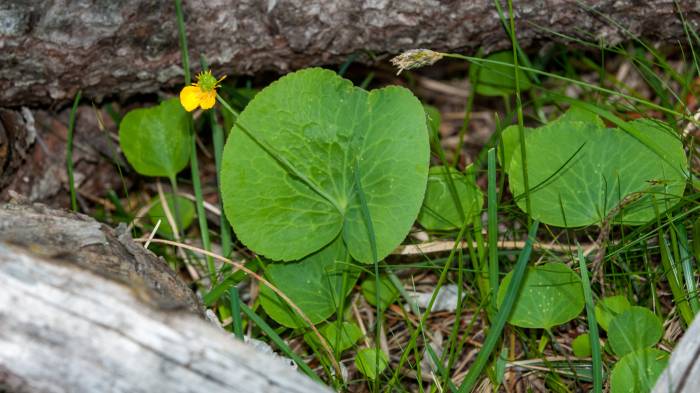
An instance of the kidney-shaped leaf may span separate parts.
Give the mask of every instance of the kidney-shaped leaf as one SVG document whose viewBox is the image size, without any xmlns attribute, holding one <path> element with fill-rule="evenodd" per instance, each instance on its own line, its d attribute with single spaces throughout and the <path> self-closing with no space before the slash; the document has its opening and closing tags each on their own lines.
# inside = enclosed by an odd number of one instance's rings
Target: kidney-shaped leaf
<svg viewBox="0 0 700 393">
<path fill-rule="evenodd" d="M 541 328 L 548 329 L 554 326 L 568 322 L 580 314 L 584 307 L 583 288 L 579 276 L 563 263 L 549 263 L 540 266 L 528 268 L 509 319 L 510 323 L 516 326 L 527 328 Z M 503 280 L 500 286 L 497 300 L 499 305 L 503 303 L 513 273 L 511 271 Z"/>
<path fill-rule="evenodd" d="M 293 260 L 302 258 L 329 243 L 341 233 L 351 255 L 358 261 L 372 263 L 372 251 L 358 191 L 363 190 L 375 233 L 378 259 L 388 255 L 404 239 L 417 215 L 423 199 L 428 172 L 429 146 L 425 115 L 422 105 L 406 88 L 390 87 L 368 92 L 354 86 L 331 71 L 315 68 L 295 72 L 280 79 L 258 93 L 242 113 L 226 144 L 221 172 L 223 201 L 226 213 L 241 241 L 251 249 L 273 260 Z"/>
<path fill-rule="evenodd" d="M 460 228 L 465 220 L 469 220 L 479 213 L 483 205 L 483 195 L 480 189 L 476 186 L 473 176 L 466 176 L 451 167 L 448 174 L 447 167 L 440 166 L 430 168 L 424 202 L 418 217 L 418 222 L 425 228 L 429 230 L 452 230 Z M 459 206 L 456 202 L 451 189 L 448 176 L 451 176 Z"/>
<path fill-rule="evenodd" d="M 188 125 L 188 115 L 176 97 L 165 101 L 155 107 L 132 110 L 125 115 L 119 126 L 120 145 L 128 161 L 139 174 L 150 176 L 173 177 L 186 166 L 189 161 L 192 138 Z"/>
<path fill-rule="evenodd" d="M 663 334 L 663 327 L 658 317 L 647 308 L 634 306 L 613 318 L 609 325 L 608 334 L 609 342 L 614 352 L 619 356 L 657 344 Z"/>
<path fill-rule="evenodd" d="M 315 324 L 323 321 L 335 313 L 339 304 L 344 301 L 345 297 L 351 290 L 359 275 L 359 269 L 354 268 L 346 259 L 346 250 L 341 240 L 337 240 L 316 253 L 300 261 L 280 264 L 269 264 L 266 271 L 266 278 L 287 296 Z M 262 285 L 260 293 L 261 305 L 269 316 L 282 325 L 293 328 L 306 327 L 307 323 L 289 305 L 266 285 Z M 346 279 L 343 284 L 344 273 Z"/>
<path fill-rule="evenodd" d="M 636 137 L 618 128 L 605 128 L 594 122 L 570 121 L 556 121 L 526 133 L 526 149 L 528 177 L 533 217 L 547 224 L 563 227 L 576 227 L 599 223 L 622 203 L 622 219 L 624 223 L 632 225 L 645 223 L 655 216 L 655 211 L 664 211 L 678 201 L 685 187 L 685 176 L 686 158 L 680 140 L 661 124 L 648 120 L 640 120 L 628 123 L 629 127 L 637 132 Z M 522 173 L 523 163 L 521 152 L 519 148 L 512 150 L 512 158 L 508 167 L 509 183 L 519 207 L 525 211 L 526 205 Z"/>
<path fill-rule="evenodd" d="M 615 365 L 611 373 L 610 381 L 611 387 L 611 393 L 644 393 L 652 391 L 656 381 L 668 364 L 668 353 L 652 348 L 646 348 L 628 354 L 621 358 Z"/>
</svg>

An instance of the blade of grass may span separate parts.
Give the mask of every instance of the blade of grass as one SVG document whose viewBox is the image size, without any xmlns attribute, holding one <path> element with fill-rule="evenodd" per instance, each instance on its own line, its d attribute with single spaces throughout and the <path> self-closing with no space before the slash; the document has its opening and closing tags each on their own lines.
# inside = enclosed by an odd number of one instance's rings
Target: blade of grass
<svg viewBox="0 0 700 393">
<path fill-rule="evenodd" d="M 275 331 L 275 330 L 246 305 L 242 303 L 239 303 L 241 310 L 247 315 L 249 319 L 259 327 L 272 341 L 284 354 L 295 362 L 303 372 L 316 381 L 322 382 L 318 376 L 314 372 L 287 344 Z"/>
<path fill-rule="evenodd" d="M 369 236 L 369 244 L 371 249 L 372 259 L 374 265 L 375 283 L 375 298 L 378 302 L 376 309 L 375 345 L 378 349 L 380 341 L 382 329 L 383 315 L 382 307 L 380 307 L 381 301 L 380 289 L 381 285 L 379 270 L 379 263 L 377 253 L 376 239 L 371 216 L 361 182 L 361 177 L 359 165 L 359 161 L 356 161 L 355 170 L 355 187 L 360 203 L 361 210 Z M 380 356 L 380 350 L 375 350 L 375 370 L 379 370 Z M 379 379 L 378 377 L 373 380 L 373 392 L 379 392 Z"/>
<path fill-rule="evenodd" d="M 204 250 L 211 251 L 211 246 L 207 221 L 204 207 L 197 153 L 197 149 L 195 133 L 192 119 L 190 116 L 189 123 L 190 132 L 193 134 L 190 156 L 190 166 L 192 181 L 195 197 L 195 203 L 200 231 L 200 236 Z M 176 9 L 179 39 L 183 68 L 185 75 L 185 85 L 191 84 L 191 76 L 189 66 L 189 56 L 187 43 L 187 39 L 182 8 L 181 0 L 174 0 Z M 217 273 L 213 258 L 206 256 L 207 265 L 209 270 L 210 286 L 217 284 Z"/>
<path fill-rule="evenodd" d="M 515 30 L 513 7 L 512 0 L 508 0 L 509 18 L 510 26 L 509 33 L 511 40 L 513 58 L 516 106 L 518 127 L 522 167 L 522 172 L 524 189 L 526 204 L 526 211 L 528 218 L 528 223 L 532 223 L 531 212 L 531 200 L 530 196 L 527 159 L 526 150 L 523 111 L 522 106 L 519 75 L 520 71 L 518 60 L 518 47 Z"/>
<path fill-rule="evenodd" d="M 488 228 L 489 271 L 489 280 L 491 288 L 491 312 L 494 314 L 497 308 L 496 301 L 499 283 L 499 268 L 497 242 L 498 241 L 497 194 L 496 158 L 495 149 L 491 148 L 488 152 L 488 170 L 487 174 L 488 182 L 487 196 Z"/>
<path fill-rule="evenodd" d="M 232 237 L 230 225 L 224 212 L 220 189 L 221 179 L 221 165 L 224 142 L 224 136 L 223 129 L 218 121 L 215 110 L 213 109 L 208 111 L 209 121 L 212 133 L 212 138 L 214 149 L 214 153 L 217 183 L 219 192 L 219 207 L 221 212 L 220 217 L 220 232 L 221 252 L 225 257 L 229 257 L 232 250 Z M 205 56 L 201 54 L 200 61 L 203 70 L 208 68 Z"/>
<path fill-rule="evenodd" d="M 455 255 L 471 221 L 465 220 L 455 240 L 454 246 L 451 250 L 438 279 L 429 302 L 426 307 L 426 311 L 422 315 L 417 327 L 410 336 L 407 344 L 403 351 L 398 364 L 391 378 L 387 383 L 384 389 L 385 392 L 389 392 L 397 381 L 401 370 L 407 360 L 412 349 L 416 346 L 418 336 L 425 325 L 427 319 L 430 314 L 440 289 L 446 280 L 448 272 L 453 263 Z"/>
<path fill-rule="evenodd" d="M 686 325 L 689 326 L 693 319 L 693 314 L 689 306 L 688 301 L 683 290 L 682 285 L 681 278 L 665 237 L 665 231 L 661 230 L 659 232 L 659 242 L 662 265 L 674 299 L 674 301 Z"/>
<path fill-rule="evenodd" d="M 700 310 L 700 302 L 698 301 L 698 297 L 696 281 L 697 273 L 693 267 L 688 238 L 686 230 L 682 223 L 676 223 L 671 226 L 671 231 L 676 239 L 678 250 L 679 258 L 681 265 L 686 286 L 687 297 L 688 297 L 691 310 L 695 316 Z"/>
<path fill-rule="evenodd" d="M 591 349 L 593 382 L 594 386 L 592 390 L 596 393 L 602 393 L 603 375 L 602 362 L 602 358 L 597 321 L 594 310 L 594 306 L 586 262 L 581 246 L 577 243 L 578 252 L 578 256 L 586 309 L 589 328 L 589 336 Z"/>
<path fill-rule="evenodd" d="M 459 393 L 470 392 L 476 383 L 479 376 L 488 362 L 491 355 L 501 335 L 502 331 L 515 303 L 521 285 L 524 278 L 525 271 L 531 254 L 533 242 L 539 226 L 539 221 L 535 220 L 530 227 L 529 234 L 524 247 L 519 256 L 515 266 L 512 279 L 508 286 L 504 300 L 497 314 L 493 324 L 484 342 L 482 347 L 459 388 Z"/>
<path fill-rule="evenodd" d="M 238 339 L 242 340 L 244 339 L 243 332 L 243 328 L 241 316 L 241 304 L 239 295 L 238 288 L 234 286 L 230 290 L 230 300 L 232 319 L 233 326 L 233 330 L 235 335 Z"/>
<path fill-rule="evenodd" d="M 66 169 L 68 177 L 68 184 L 70 193 L 71 207 L 72 211 L 78 211 L 76 190 L 75 191 L 73 164 L 73 140 L 77 110 L 81 97 L 81 91 L 78 91 L 74 99 L 73 105 L 70 113 L 67 139 L 66 146 Z"/>
</svg>

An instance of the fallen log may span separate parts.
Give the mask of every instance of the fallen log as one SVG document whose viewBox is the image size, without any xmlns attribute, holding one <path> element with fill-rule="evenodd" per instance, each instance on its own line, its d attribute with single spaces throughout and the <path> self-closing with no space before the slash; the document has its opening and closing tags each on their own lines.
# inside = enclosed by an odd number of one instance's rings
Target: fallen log
<svg viewBox="0 0 700 393">
<path fill-rule="evenodd" d="M 668 365 L 662 374 L 657 380 L 652 393 L 693 393 L 697 392 L 700 386 L 700 317 L 696 317 L 686 331 L 683 336 L 677 343 L 671 355 Z"/>
<path fill-rule="evenodd" d="M 26 250 L 0 242 L 0 378 L 0 392 L 210 392 L 325 392 L 330 390 L 294 370 L 283 360 L 261 352 L 235 339 L 228 333 L 195 315 L 152 307 L 140 301 L 133 288 L 99 276 L 65 261 L 38 256 Z"/>
<path fill-rule="evenodd" d="M 59 259 L 73 264 L 80 268 L 102 276 L 108 279 L 131 287 L 145 298 L 161 308 L 186 310 L 199 316 L 203 316 L 203 308 L 195 295 L 183 280 L 169 267 L 165 261 L 132 241 L 130 235 L 124 228 L 113 229 L 87 216 L 56 209 L 52 209 L 40 204 L 30 205 L 0 204 L 0 242 L 24 247 L 35 254 L 54 259 Z M 0 310 L 8 311 L 13 309 L 0 307 Z"/>
<path fill-rule="evenodd" d="M 426 47 L 437 50 L 454 50 L 472 53 L 480 46 L 489 51 L 510 47 L 510 38 L 506 35 L 493 1 L 424 1 L 289 0 L 196 2 L 185 0 L 184 10 L 193 66 L 202 53 L 219 73 L 238 74 L 269 70 L 283 72 L 312 65 L 339 64 L 358 53 L 358 61 L 368 62 L 408 49 Z M 128 95 L 158 91 L 165 86 L 183 82 L 173 1 L 147 0 L 125 0 L 103 3 L 68 2 L 56 0 L 4 0 L 0 9 L 0 107 L 66 103 L 81 89 L 84 97 L 99 101 L 103 96 Z M 663 0 L 649 1 L 627 0 L 520 0 L 514 2 L 516 27 L 519 44 L 526 48 L 567 36 L 600 45 L 608 45 L 638 37 L 674 43 L 687 41 L 681 16 L 696 30 L 700 24 L 700 2 L 693 0 Z"/>
</svg>

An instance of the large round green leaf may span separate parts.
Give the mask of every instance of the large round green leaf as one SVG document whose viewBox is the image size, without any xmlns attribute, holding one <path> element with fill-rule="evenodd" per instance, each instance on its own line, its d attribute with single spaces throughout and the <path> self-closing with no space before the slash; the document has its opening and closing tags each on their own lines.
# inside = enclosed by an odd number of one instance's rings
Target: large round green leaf
<svg viewBox="0 0 700 393">
<path fill-rule="evenodd" d="M 636 200 L 628 200 L 623 207 L 622 219 L 625 224 L 642 224 L 655 217 L 656 211 L 664 211 L 678 201 L 685 187 L 685 176 L 686 158 L 680 140 L 660 124 L 649 120 L 639 120 L 627 124 L 636 132 L 636 136 L 617 128 L 605 128 L 594 122 L 570 121 L 564 119 L 527 132 L 525 139 L 531 204 L 533 217 L 547 224 L 564 227 L 576 227 L 599 223 L 629 195 L 646 195 Z M 520 148 L 512 149 L 512 158 L 508 167 L 509 183 L 519 207 L 525 211 L 526 205 L 522 175 L 523 162 Z"/>
<path fill-rule="evenodd" d="M 120 145 L 128 161 L 139 174 L 150 176 L 173 177 L 186 166 L 189 161 L 192 138 L 188 124 L 188 114 L 181 105 L 176 97 L 165 101 L 155 107 L 132 110 L 125 115 L 119 126 Z"/>
<path fill-rule="evenodd" d="M 668 353 L 652 348 L 646 348 L 628 354 L 621 358 L 615 365 L 611 373 L 610 381 L 611 387 L 611 393 L 643 393 L 650 392 L 653 388 L 656 381 L 668 364 Z"/>
<path fill-rule="evenodd" d="M 337 240 L 316 253 L 309 256 L 301 261 L 295 262 L 268 265 L 266 272 L 266 278 L 286 295 L 315 324 L 323 321 L 335 313 L 338 307 L 353 287 L 359 275 L 359 269 L 354 268 L 347 260 L 346 256 L 347 252 L 341 240 Z M 282 325 L 293 328 L 306 327 L 306 323 L 289 305 L 267 286 L 262 285 L 260 292 L 261 305 L 269 316 Z M 342 281 L 345 274 L 345 282 Z"/>
<path fill-rule="evenodd" d="M 583 287 L 578 275 L 563 263 L 549 263 L 540 266 L 528 268 L 513 309 L 509 318 L 509 323 L 523 328 L 541 328 L 548 329 L 554 326 L 568 322 L 580 314 L 584 307 Z M 497 298 L 499 307 L 503 303 L 513 272 L 510 272 L 501 282 Z"/>
<path fill-rule="evenodd" d="M 643 307 L 634 306 L 613 318 L 609 325 L 608 334 L 609 343 L 615 353 L 619 356 L 641 349 L 653 346 L 658 343 L 663 334 L 663 327 L 658 317 L 648 309 Z"/>
<path fill-rule="evenodd" d="M 350 253 L 356 260 L 367 263 L 373 262 L 368 232 L 358 194 L 360 188 L 364 193 L 376 237 L 377 255 L 381 259 L 395 249 L 410 230 L 422 203 L 428 174 L 429 146 L 425 114 L 421 104 L 406 88 L 390 87 L 368 92 L 354 86 L 331 71 L 315 68 L 291 73 L 259 92 L 242 113 L 225 146 L 221 173 L 223 202 L 226 213 L 238 237 L 249 248 L 273 260 L 293 260 L 302 258 L 328 244 L 341 233 Z"/>
<path fill-rule="evenodd" d="M 520 143 L 519 126 L 516 124 L 509 126 L 502 130 L 501 137 L 503 144 L 502 150 L 498 157 L 504 170 L 508 172 L 513 153 L 520 148 Z M 606 126 L 598 115 L 578 106 L 571 106 L 568 110 L 552 122 L 550 124 L 557 122 L 566 122 L 577 121 L 591 123 L 601 127 Z M 534 130 L 525 126 L 524 131 L 525 136 Z"/>
<path fill-rule="evenodd" d="M 473 176 L 466 176 L 454 169 L 442 166 L 430 167 L 425 198 L 417 221 L 425 228 L 429 230 L 454 230 L 460 228 L 463 224 L 465 219 L 469 220 L 480 213 L 483 203 L 483 193 L 475 184 Z M 461 206 L 457 205 L 450 187 L 448 175 L 452 178 L 457 198 Z"/>
</svg>

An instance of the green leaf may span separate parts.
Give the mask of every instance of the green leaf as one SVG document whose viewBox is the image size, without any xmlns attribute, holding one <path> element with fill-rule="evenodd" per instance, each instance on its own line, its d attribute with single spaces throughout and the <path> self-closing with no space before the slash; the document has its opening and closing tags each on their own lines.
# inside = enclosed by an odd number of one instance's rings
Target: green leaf
<svg viewBox="0 0 700 393">
<path fill-rule="evenodd" d="M 617 295 L 604 298 L 595 305 L 595 315 L 598 323 L 603 329 L 607 331 L 610 323 L 613 318 L 632 307 L 629 301 L 624 295 Z"/>
<path fill-rule="evenodd" d="M 128 161 L 139 174 L 150 176 L 173 177 L 185 167 L 189 161 L 192 138 L 188 125 L 189 115 L 182 107 L 177 98 L 164 101 L 155 107 L 133 110 L 126 114 L 119 125 L 119 131 L 120 145 Z"/>
<path fill-rule="evenodd" d="M 369 379 L 373 380 L 385 370 L 388 365 L 388 356 L 382 351 L 375 348 L 364 348 L 358 352 L 355 358 L 355 364 L 358 370 Z M 376 363 L 377 350 L 379 353 L 379 364 Z"/>
<path fill-rule="evenodd" d="M 513 153 L 519 148 L 520 144 L 518 124 L 507 126 L 501 133 L 501 138 L 503 142 L 503 161 L 501 164 L 505 171 L 508 172 Z M 576 105 L 572 105 L 566 112 L 553 121 L 549 123 L 550 125 L 557 122 L 563 122 L 580 121 L 585 123 L 589 123 L 604 127 L 605 125 L 601 118 L 595 114 Z M 525 135 L 533 131 L 533 128 L 524 127 Z"/>
<path fill-rule="evenodd" d="M 170 213 L 177 224 L 183 230 L 189 227 L 193 221 L 195 216 L 195 207 L 193 202 L 188 199 L 181 196 L 177 196 L 177 209 L 175 206 L 175 198 L 173 194 L 166 194 L 165 197 Z M 154 227 L 159 219 L 161 222 L 157 232 L 162 236 L 170 238 L 173 236 L 173 232 L 162 205 L 159 197 L 156 197 L 152 200 L 153 204 L 148 213 L 149 218 Z M 179 217 L 175 218 L 177 212 L 179 213 Z"/>
<path fill-rule="evenodd" d="M 653 388 L 656 381 L 668 364 L 668 353 L 652 348 L 646 348 L 628 354 L 621 358 L 614 367 L 611 373 L 611 393 L 643 393 L 650 392 Z"/>
<path fill-rule="evenodd" d="M 509 318 L 509 323 L 516 326 L 527 328 L 540 328 L 549 329 L 554 326 L 568 322 L 580 314 L 584 307 L 583 289 L 579 276 L 563 263 L 550 263 L 539 266 L 528 268 L 512 312 Z M 505 297 L 512 275 L 512 271 L 503 280 L 500 285 L 498 295 L 498 302 L 499 308 Z"/>
<path fill-rule="evenodd" d="M 344 351 L 352 347 L 363 335 L 357 324 L 350 322 L 343 322 L 339 334 L 337 322 L 328 322 L 321 327 L 319 331 L 326 340 L 336 354 L 340 354 Z M 307 332 L 304 336 L 305 340 L 315 346 L 320 348 L 320 344 L 317 336 L 312 332 Z"/>
<path fill-rule="evenodd" d="M 400 293 L 388 276 L 381 275 L 380 278 L 380 308 L 385 309 L 399 297 Z M 361 287 L 362 293 L 368 303 L 374 306 L 377 306 L 376 291 L 376 281 L 374 277 L 369 277 L 362 282 Z"/>
<path fill-rule="evenodd" d="M 487 96 L 501 96 L 513 94 L 515 91 L 515 84 L 514 69 L 512 66 L 495 64 L 488 64 L 480 65 L 475 62 L 470 65 L 469 73 L 470 79 L 476 85 L 476 93 Z M 513 54 L 512 51 L 495 52 L 484 59 L 497 61 L 509 64 L 514 64 Z M 520 89 L 522 92 L 530 89 L 532 85 L 527 75 L 522 69 L 518 70 Z"/>
<path fill-rule="evenodd" d="M 594 113 L 587 110 L 576 105 L 572 105 L 565 113 L 558 117 L 555 121 L 566 122 L 575 121 L 579 121 L 587 123 L 591 123 L 596 125 L 600 127 L 605 127 L 605 123 L 603 121 L 599 116 Z"/>
<path fill-rule="evenodd" d="M 573 352 L 576 357 L 587 357 L 591 356 L 590 336 L 587 332 L 576 337 L 572 342 L 571 346 Z"/>
<path fill-rule="evenodd" d="M 429 105 L 424 105 L 424 108 L 426 116 L 427 126 L 431 136 L 432 135 L 435 136 L 439 134 L 439 130 L 442 119 L 439 111 L 436 107 Z"/>
<path fill-rule="evenodd" d="M 338 239 L 321 250 L 300 261 L 280 264 L 269 264 L 266 271 L 266 278 L 294 302 L 314 324 L 321 322 L 334 314 L 354 285 L 359 275 L 359 270 L 350 265 L 346 261 L 347 252 L 341 240 Z M 282 325 L 293 328 L 307 327 L 306 323 L 290 306 L 267 286 L 261 285 L 260 298 L 262 307 L 271 318 Z"/>
<path fill-rule="evenodd" d="M 483 206 L 483 193 L 475 184 L 473 176 L 466 176 L 453 168 L 449 168 L 442 166 L 430 167 L 426 192 L 422 208 L 418 216 L 418 221 L 426 230 L 453 230 L 458 229 L 462 226 L 465 219 L 470 220 L 479 214 Z M 452 178 L 465 218 L 461 216 L 460 211 L 450 190 L 448 176 L 448 172 Z"/>
<path fill-rule="evenodd" d="M 634 351 L 656 345 L 662 337 L 663 329 L 661 322 L 657 316 L 647 308 L 634 306 L 613 318 L 609 325 L 608 334 L 608 340 L 613 350 L 618 356 L 622 356 Z"/>
<path fill-rule="evenodd" d="M 622 220 L 625 224 L 636 225 L 642 224 L 656 217 L 655 203 L 660 211 L 664 211 L 678 201 L 684 190 L 686 180 L 682 169 L 686 167 L 686 159 L 681 142 L 658 124 L 647 120 L 628 123 L 642 136 L 655 140 L 662 149 L 663 158 L 645 144 L 625 131 L 615 128 L 605 128 L 591 122 L 571 121 L 557 121 L 528 132 L 526 136 L 528 174 L 533 217 L 551 225 L 563 227 L 578 227 L 599 223 L 629 195 L 637 193 L 645 193 L 643 197 L 624 206 Z M 518 206 L 525 211 L 526 205 L 522 175 L 523 162 L 519 148 L 512 150 L 512 158 L 508 167 L 510 189 L 515 196 Z"/>
<path fill-rule="evenodd" d="M 364 263 L 373 263 L 367 228 L 363 216 L 355 182 L 357 169 L 373 223 L 379 260 L 383 258 L 399 245 L 409 231 L 418 213 L 424 196 L 429 164 L 429 145 L 425 114 L 421 103 L 405 88 L 389 87 L 369 92 L 358 88 L 331 71 L 314 68 L 292 73 L 275 82 L 257 94 L 242 113 L 226 144 L 221 173 L 223 202 L 226 214 L 240 240 L 252 250 L 274 260 L 293 260 L 302 258 L 330 243 L 340 234 L 353 258 Z"/>
</svg>

